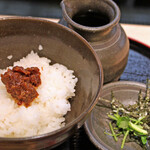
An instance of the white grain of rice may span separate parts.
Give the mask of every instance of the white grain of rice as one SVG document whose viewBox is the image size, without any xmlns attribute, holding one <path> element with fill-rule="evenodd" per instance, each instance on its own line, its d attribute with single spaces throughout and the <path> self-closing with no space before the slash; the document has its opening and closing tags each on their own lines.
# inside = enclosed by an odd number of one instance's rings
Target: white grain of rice
<svg viewBox="0 0 150 150">
<path fill-rule="evenodd" d="M 11 55 L 9 55 L 8 57 L 7 55 L 7 59 L 11 60 L 13 56 Z"/>
<path fill-rule="evenodd" d="M 43 50 L 43 46 L 41 45 L 40 44 L 38 48 L 40 51 Z"/>
<path fill-rule="evenodd" d="M 48 58 L 40 57 L 33 51 L 25 57 L 19 61 L 15 62 L 13 66 L 21 66 L 25 68 L 30 67 L 39 67 L 41 74 L 41 78 L 42 84 L 36 89 L 39 95 L 32 103 L 32 105 L 26 108 L 25 106 L 18 106 L 12 98 L 10 94 L 7 93 L 5 86 L 1 81 L 0 77 L 0 137 L 23 137 L 37 135 L 53 131 L 62 127 L 66 124 L 64 122 L 65 120 L 64 115 L 69 111 L 71 111 L 71 107 L 69 102 L 67 99 L 75 96 L 75 86 L 77 82 L 77 78 L 73 75 L 73 71 L 68 69 L 64 66 L 60 64 L 56 64 L 52 65 L 48 64 L 51 62 Z M 6 70 L 0 70 L 0 74 L 6 72 Z"/>
</svg>

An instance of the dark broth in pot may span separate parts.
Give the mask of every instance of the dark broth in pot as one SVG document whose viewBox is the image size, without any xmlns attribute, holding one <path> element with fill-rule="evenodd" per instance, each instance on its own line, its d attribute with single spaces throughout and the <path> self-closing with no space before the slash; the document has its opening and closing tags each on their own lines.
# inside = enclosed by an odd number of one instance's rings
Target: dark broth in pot
<svg viewBox="0 0 150 150">
<path fill-rule="evenodd" d="M 101 12 L 97 12 L 90 9 L 87 11 L 85 11 L 79 12 L 72 17 L 72 20 L 77 23 L 85 26 L 94 27 L 98 27 L 103 26 L 109 23 L 110 21 L 109 17 L 105 14 Z"/>
</svg>

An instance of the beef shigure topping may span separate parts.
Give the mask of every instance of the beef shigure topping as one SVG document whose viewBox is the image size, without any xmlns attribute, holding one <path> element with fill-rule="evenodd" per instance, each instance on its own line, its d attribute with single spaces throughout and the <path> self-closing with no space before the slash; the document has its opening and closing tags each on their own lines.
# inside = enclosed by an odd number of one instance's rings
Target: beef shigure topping
<svg viewBox="0 0 150 150">
<path fill-rule="evenodd" d="M 39 95 L 37 91 L 36 92 L 36 87 L 37 87 L 41 84 L 40 73 L 39 69 L 37 67 L 33 67 L 24 69 L 25 68 L 18 66 L 16 66 L 11 69 L 9 69 L 3 74 L 1 74 L 1 80 L 5 85 L 8 93 L 10 93 L 13 98 L 14 98 L 18 105 L 22 105 L 22 104 L 26 106 L 26 107 L 30 106 L 32 101 Z"/>
</svg>

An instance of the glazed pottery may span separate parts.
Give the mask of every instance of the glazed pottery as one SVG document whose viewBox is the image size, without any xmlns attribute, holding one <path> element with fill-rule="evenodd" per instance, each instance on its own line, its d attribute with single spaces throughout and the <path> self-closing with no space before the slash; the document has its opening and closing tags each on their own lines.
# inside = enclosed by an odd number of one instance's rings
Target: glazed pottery
<svg viewBox="0 0 150 150">
<path fill-rule="evenodd" d="M 145 149 L 135 142 L 125 142 L 124 148 L 122 149 L 121 149 L 122 139 L 123 141 L 123 136 L 118 136 L 118 140 L 117 143 L 111 135 L 104 134 L 107 133 L 105 132 L 111 133 L 109 124 L 110 122 L 108 115 L 112 110 L 111 107 L 111 91 L 113 91 L 115 98 L 121 102 L 124 106 L 127 106 L 135 104 L 137 102 L 138 98 L 139 91 L 141 90 L 142 95 L 143 97 L 145 96 L 146 86 L 145 84 L 139 82 L 127 81 L 119 81 L 115 82 L 109 83 L 105 85 L 104 84 L 101 94 L 102 99 L 100 99 L 90 115 L 84 124 L 85 130 L 91 141 L 99 150 L 142 150 Z M 148 145 L 147 146 L 147 150 L 149 150 L 148 146 L 150 144 L 150 140 Z M 106 100 L 108 101 L 104 101 L 104 99 Z"/>
<path fill-rule="evenodd" d="M 120 25 L 119 23 L 120 17 L 120 11 L 118 7 L 113 1 L 109 0 L 63 0 L 61 3 L 63 18 L 62 24 L 68 23 L 67 24 L 68 27 L 74 30 L 84 37 L 92 46 L 97 53 L 98 56 L 102 63 L 103 68 L 104 72 L 104 81 L 105 83 L 113 81 L 119 79 L 120 76 L 124 70 L 127 63 L 128 56 L 129 50 L 129 42 L 127 37 L 124 31 Z"/>
<path fill-rule="evenodd" d="M 79 128 L 81 127 L 89 114 L 97 102 L 100 95 L 100 91 L 103 84 L 103 73 L 100 61 L 93 49 L 86 40 L 85 40 L 78 34 L 72 30 L 59 24 L 49 21 L 36 18 L 28 17 L 8 17 L 0 19 L 0 46 L 1 44 L 0 53 L 0 69 L 4 69 L 28 54 L 33 50 L 35 52 L 41 57 L 45 57 L 51 60 L 51 64 L 56 63 L 56 62 L 65 65 L 69 69 L 74 70 L 74 74 L 78 79 L 78 83 L 77 81 L 75 96 L 70 100 L 71 104 L 71 111 L 69 111 L 65 117 L 65 121 L 66 125 L 62 128 L 54 131 L 36 136 L 22 137 L 13 138 L 5 137 L 0 137 L 0 150 L 37 150 L 47 148 L 49 149 L 58 145 L 65 141 L 69 137 Z M 43 50 L 39 50 L 38 46 L 42 44 Z M 6 58 L 12 54 L 12 59 Z M 1 126 L 0 128 L 0 134 L 1 132 Z"/>
</svg>

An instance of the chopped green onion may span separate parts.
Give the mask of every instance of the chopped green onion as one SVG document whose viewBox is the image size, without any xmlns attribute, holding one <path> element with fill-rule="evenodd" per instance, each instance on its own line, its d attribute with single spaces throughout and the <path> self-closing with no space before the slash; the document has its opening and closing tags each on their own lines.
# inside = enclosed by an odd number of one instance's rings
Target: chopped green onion
<svg viewBox="0 0 150 150">
<path fill-rule="evenodd" d="M 112 126 L 111 122 L 109 122 L 109 125 L 113 136 L 116 142 L 117 140 L 118 142 L 118 138 L 117 138 Z"/>
<path fill-rule="evenodd" d="M 121 149 L 123 149 L 126 139 L 129 133 L 129 130 L 127 130 L 124 137 L 121 145 Z"/>
</svg>

